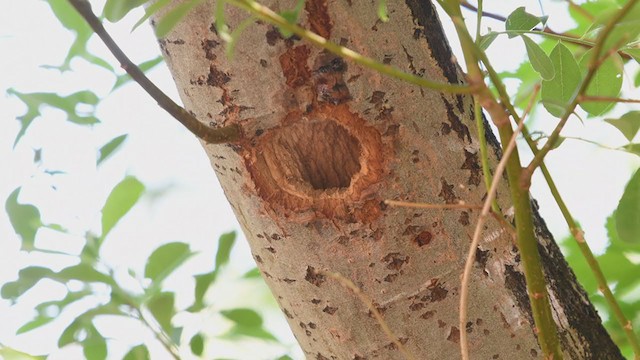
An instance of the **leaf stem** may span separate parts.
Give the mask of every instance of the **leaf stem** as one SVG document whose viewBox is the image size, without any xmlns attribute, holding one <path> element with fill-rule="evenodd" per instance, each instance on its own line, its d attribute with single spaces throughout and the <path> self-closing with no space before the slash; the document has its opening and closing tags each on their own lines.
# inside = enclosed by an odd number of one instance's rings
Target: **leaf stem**
<svg viewBox="0 0 640 360">
<path fill-rule="evenodd" d="M 86 0 L 67 0 L 87 22 L 119 62 L 121 66 L 160 106 L 188 129 L 192 133 L 207 143 L 214 144 L 230 143 L 239 140 L 242 136 L 242 132 L 239 124 L 234 124 L 217 128 L 211 128 L 198 120 L 186 110 L 178 105 L 161 90 L 150 80 L 146 76 L 124 53 L 107 32 L 101 22 L 92 11 L 90 3 Z"/>
</svg>

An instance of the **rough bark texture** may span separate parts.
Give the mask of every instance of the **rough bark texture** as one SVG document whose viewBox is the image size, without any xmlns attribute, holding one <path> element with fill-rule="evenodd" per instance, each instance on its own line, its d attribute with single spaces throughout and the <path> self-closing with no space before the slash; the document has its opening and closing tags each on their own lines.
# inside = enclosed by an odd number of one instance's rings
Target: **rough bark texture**
<svg viewBox="0 0 640 360">
<path fill-rule="evenodd" d="M 332 271 L 350 279 L 372 299 L 401 343 L 418 359 L 459 359 L 459 331 L 468 331 L 473 359 L 522 359 L 542 357 L 534 331 L 517 249 L 509 232 L 493 219 L 487 224 L 472 279 L 469 323 L 463 330 L 458 328 L 459 279 L 478 211 L 422 210 L 386 207 L 382 200 L 391 199 L 432 203 L 454 203 L 460 200 L 479 205 L 485 196 L 470 97 L 444 94 L 411 86 L 349 63 L 295 38 L 284 39 L 275 28 L 258 20 L 243 33 L 230 61 L 213 25 L 213 3 L 207 1 L 188 16 L 167 38 L 161 40 L 161 47 L 187 108 L 213 126 L 241 121 L 246 131 L 246 139 L 236 145 L 204 146 L 246 235 L 256 261 L 308 359 L 396 359 L 402 356 L 363 304 L 350 290 L 319 272 Z M 373 58 L 433 80 L 463 83 L 431 2 L 414 0 L 389 2 L 390 23 L 379 22 L 373 2 L 345 0 L 307 0 L 300 22 L 309 29 Z M 622 357 L 600 324 L 600 319 L 573 276 L 541 219 L 537 219 L 538 232 L 555 313 L 567 359 L 618 359 Z M 248 15 L 230 7 L 226 17 L 232 29 Z M 270 1 L 264 3 L 277 11 L 293 8 L 294 1 Z M 499 200 L 503 209 L 509 208 L 508 190 L 499 189 Z"/>
</svg>

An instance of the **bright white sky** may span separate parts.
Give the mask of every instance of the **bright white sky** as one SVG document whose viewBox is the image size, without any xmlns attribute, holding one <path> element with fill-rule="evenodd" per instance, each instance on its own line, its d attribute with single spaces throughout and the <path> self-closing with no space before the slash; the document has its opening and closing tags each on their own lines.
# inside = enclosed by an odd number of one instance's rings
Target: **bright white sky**
<svg viewBox="0 0 640 360">
<path fill-rule="evenodd" d="M 190 305 L 193 285 L 190 274 L 211 271 L 217 238 L 221 233 L 239 229 L 205 154 L 196 139 L 156 106 L 154 102 L 133 83 L 104 99 L 97 111 L 102 122 L 92 129 L 67 123 L 62 112 L 43 108 L 43 117 L 36 120 L 17 147 L 11 148 L 19 127 L 15 118 L 25 113 L 24 106 L 14 97 L 0 95 L 0 199 L 2 203 L 15 188 L 23 185 L 19 202 L 38 204 L 45 223 L 60 223 L 69 229 L 76 239 L 40 230 L 36 242 L 41 247 L 72 252 L 78 252 L 81 237 L 87 229 L 99 233 L 101 208 L 111 188 L 127 174 L 136 176 L 151 190 L 164 191 L 160 197 L 145 197 L 111 233 L 102 253 L 103 260 L 125 273 L 128 267 L 142 272 L 146 258 L 154 248 L 165 242 L 184 241 L 200 254 L 186 264 L 175 278 L 168 279 L 168 287 L 186 295 L 177 299 L 178 308 Z M 11 87 L 23 92 L 43 91 L 67 94 L 88 88 L 103 96 L 107 96 L 114 80 L 112 75 L 83 61 L 74 61 L 73 72 L 62 74 L 41 68 L 43 64 L 58 65 L 63 59 L 74 36 L 58 24 L 44 0 L 5 1 L 0 17 L 0 94 Z M 604 221 L 616 206 L 626 181 L 640 162 L 630 155 L 604 150 L 578 141 L 569 141 L 548 157 L 547 163 L 573 214 L 584 227 L 589 241 L 597 249 L 602 249 L 606 240 Z M 63 314 L 67 320 L 20 336 L 14 336 L 15 330 L 33 317 L 33 305 L 63 294 L 59 284 L 42 283 L 13 307 L 0 300 L 0 343 L 38 354 L 54 351 L 58 335 L 74 314 Z M 20 268 L 36 264 L 50 264 L 51 256 L 19 253 L 19 242 L 4 211 L 0 211 L 0 284 L 15 279 Z M 109 29 L 128 55 L 136 62 L 148 60 L 158 55 L 158 48 L 147 25 L 130 34 L 131 25 L 140 17 L 137 13 Z M 210 299 L 217 309 L 264 304 L 265 288 L 254 284 L 241 286 L 228 281 L 213 289 Z M 150 334 L 130 324 L 105 320 L 98 325 L 104 335 L 113 339 L 111 358 L 120 358 L 128 346 L 151 338 Z M 587 120 L 584 125 L 576 121 L 570 123 L 565 133 L 616 146 L 626 142 L 612 127 Z M 250 347 L 223 343 L 208 355 L 250 359 L 269 359 L 286 352 L 282 347 Z M 489 57 L 496 60 L 498 69 L 513 70 L 525 53 L 520 40 L 499 39 L 492 47 Z M 536 177 L 533 190 L 542 207 L 543 216 L 559 239 L 568 231 L 541 178 Z M 125 132 L 130 136 L 121 151 L 96 170 L 96 150 L 112 138 Z M 241 235 L 232 257 L 231 273 L 240 274 L 254 266 L 247 244 Z M 517 6 L 526 5 L 529 12 L 540 14 L 538 1 L 486 1 L 486 9 L 506 15 Z M 288 344 L 295 343 L 284 322 L 271 305 L 264 313 L 270 326 Z M 151 80 L 177 100 L 176 88 L 163 64 L 150 73 Z M 555 30 L 566 29 L 566 18 L 552 16 L 563 7 L 562 2 L 545 2 L 545 13 L 551 14 L 550 23 Z M 209 331 L 219 323 L 219 316 L 213 315 L 206 319 L 182 318 L 189 330 L 206 323 Z M 81 358 L 80 348 L 56 352 L 50 359 Z M 115 64 L 100 42 L 93 41 L 89 50 Z M 33 150 L 44 147 L 42 165 L 33 164 Z M 58 269 L 71 264 L 70 259 L 59 257 L 54 260 Z M 549 129 L 549 119 L 539 115 L 535 124 Z M 155 346 L 151 358 L 164 359 L 168 356 Z M 43 173 L 45 169 L 66 171 L 64 175 L 49 176 Z M 502 29 L 501 23 L 488 23 L 493 29 Z"/>
</svg>

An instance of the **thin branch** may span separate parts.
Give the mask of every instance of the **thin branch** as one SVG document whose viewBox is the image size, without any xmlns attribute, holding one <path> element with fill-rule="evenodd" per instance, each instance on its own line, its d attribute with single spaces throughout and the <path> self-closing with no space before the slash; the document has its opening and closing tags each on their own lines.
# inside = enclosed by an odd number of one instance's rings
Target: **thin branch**
<svg viewBox="0 0 640 360">
<path fill-rule="evenodd" d="M 566 109 L 562 117 L 550 136 L 548 140 L 531 162 L 522 172 L 521 179 L 521 186 L 527 189 L 529 188 L 532 175 L 535 170 L 542 162 L 547 153 L 552 149 L 569 117 L 573 113 L 579 102 L 580 97 L 584 95 L 600 64 L 609 56 L 608 52 L 602 59 L 600 56 L 602 49 L 607 38 L 616 25 L 629 11 L 636 4 L 638 0 L 630 0 L 609 21 L 600 34 L 593 49 L 593 54 L 589 62 L 588 70 L 576 94 Z"/>
<path fill-rule="evenodd" d="M 383 202 L 387 205 L 401 207 L 406 207 L 424 209 L 441 209 L 445 210 L 450 209 L 481 209 L 482 205 L 461 203 L 453 204 L 436 204 L 422 203 L 410 202 L 391 200 L 386 200 Z"/>
<path fill-rule="evenodd" d="M 626 103 L 640 103 L 640 99 L 630 99 L 613 97 L 597 96 L 586 95 L 582 95 L 578 97 L 578 102 L 582 103 L 585 102 L 605 102 Z"/>
<path fill-rule="evenodd" d="M 388 325 L 374 304 L 372 300 L 367 297 L 358 286 L 357 286 L 350 280 L 339 273 L 327 271 L 320 271 L 320 273 L 332 278 L 337 281 L 343 286 L 351 290 L 359 298 L 362 303 L 366 305 L 368 309 L 381 327 L 386 336 L 391 340 L 406 359 L 415 360 L 415 358 L 404 346 L 398 339 Z"/>
<path fill-rule="evenodd" d="M 354 62 L 360 65 L 378 72 L 403 81 L 426 88 L 443 92 L 463 94 L 472 93 L 475 89 L 470 86 L 436 82 L 405 72 L 393 66 L 387 65 L 365 56 L 350 49 L 339 45 L 313 32 L 307 30 L 295 24 L 289 22 L 281 16 L 270 9 L 252 0 L 229 0 L 225 2 L 243 9 L 255 16 L 274 25 L 292 33 L 306 40 L 315 45 Z"/>
<path fill-rule="evenodd" d="M 102 40 L 107 47 L 120 63 L 121 67 L 167 112 L 182 124 L 190 131 L 199 138 L 207 143 L 212 144 L 230 143 L 239 140 L 242 136 L 242 132 L 239 124 L 234 124 L 218 128 L 211 128 L 198 120 L 186 110 L 178 105 L 153 83 L 146 76 L 124 53 L 107 32 L 101 22 L 92 11 L 90 3 L 86 0 L 67 0 L 87 22 L 94 31 Z"/>
<path fill-rule="evenodd" d="M 524 125 L 524 120 L 534 103 L 539 87 L 536 87 L 532 95 L 529 105 L 512 136 L 497 167 L 488 193 L 477 221 L 464 269 L 462 276 L 461 285 L 459 312 L 459 329 L 465 329 L 468 315 L 467 314 L 468 306 L 469 284 L 472 269 L 474 262 L 477 249 L 484 224 L 487 216 L 490 212 L 492 203 L 495 198 L 498 186 L 508 163 L 510 157 L 516 147 L 516 139 Z M 460 330 L 460 346 L 463 360 L 469 359 L 468 339 L 466 331 Z"/>
</svg>

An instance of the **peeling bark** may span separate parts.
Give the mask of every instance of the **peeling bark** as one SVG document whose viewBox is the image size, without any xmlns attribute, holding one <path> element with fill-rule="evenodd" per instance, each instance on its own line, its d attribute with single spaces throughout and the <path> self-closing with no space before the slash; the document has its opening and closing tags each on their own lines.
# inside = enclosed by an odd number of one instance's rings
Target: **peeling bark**
<svg viewBox="0 0 640 360">
<path fill-rule="evenodd" d="M 232 61 L 227 58 L 213 24 L 213 2 L 204 2 L 159 43 L 187 108 L 212 126 L 241 122 L 248 137 L 237 145 L 204 146 L 248 240 L 257 263 L 308 359 L 398 359 L 402 356 L 360 300 L 338 282 L 324 276 L 322 271 L 336 272 L 353 281 L 375 304 L 399 340 L 417 359 L 454 359 L 459 357 L 458 307 L 460 275 L 478 211 L 424 210 L 385 207 L 384 199 L 437 203 L 481 203 L 486 194 L 482 183 L 471 97 L 443 94 L 396 81 L 335 57 L 296 38 L 284 39 L 274 27 L 259 21 L 249 27 L 238 41 Z M 434 80 L 461 83 L 463 76 L 456 66 L 432 4 L 427 1 L 388 2 L 392 21 L 381 24 L 371 3 L 337 0 L 307 0 L 300 22 L 309 29 L 373 58 Z M 472 300 L 466 330 L 473 359 L 524 359 L 540 357 L 518 254 L 510 234 L 492 219 L 487 225 L 479 249 L 470 289 Z M 566 356 L 572 359 L 621 359 L 621 355 L 601 325 L 599 317 L 580 288 L 541 219 L 537 218 L 538 234 L 556 318 Z M 227 9 L 227 20 L 232 29 L 248 16 L 236 8 Z M 294 1 L 269 1 L 265 4 L 278 11 L 293 8 Z M 503 185 L 497 198 L 503 210 L 509 207 L 508 190 Z M 494 136 L 489 141 L 499 154 Z"/>
</svg>

